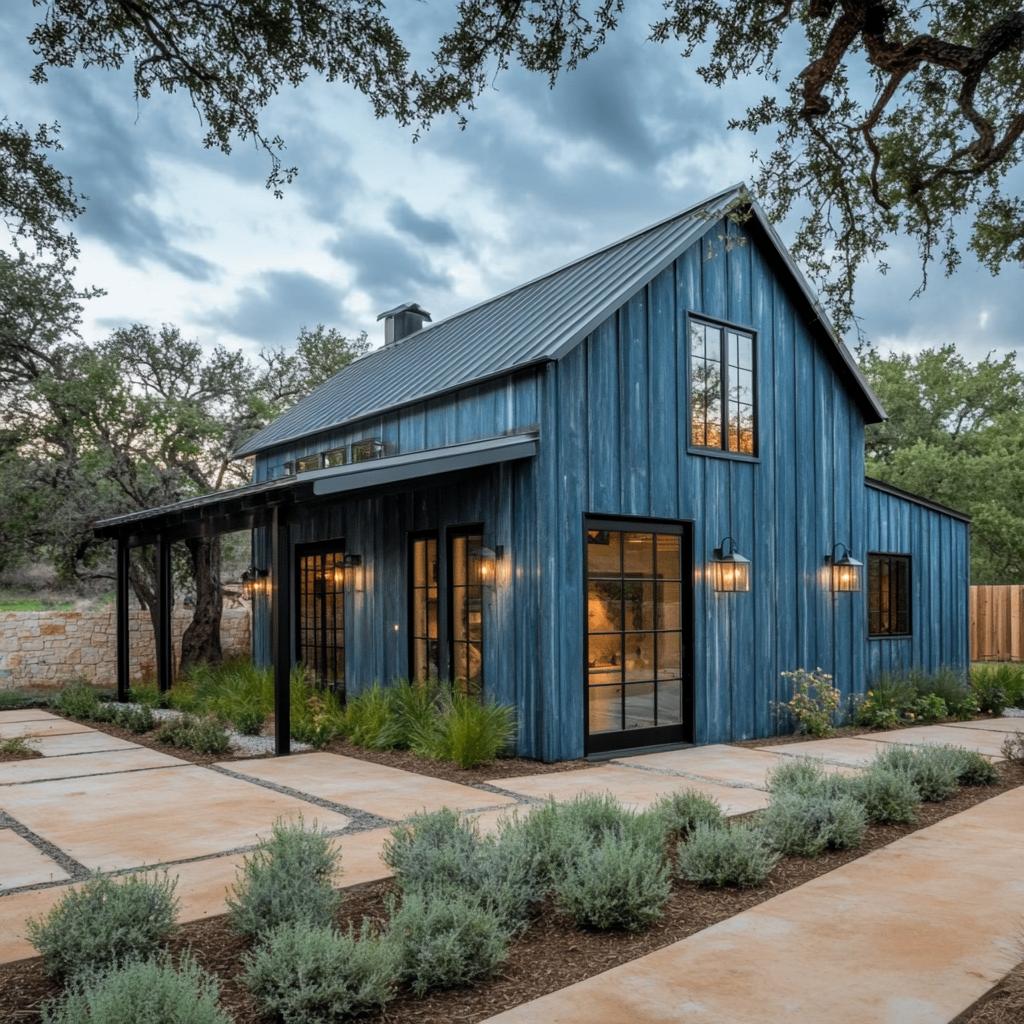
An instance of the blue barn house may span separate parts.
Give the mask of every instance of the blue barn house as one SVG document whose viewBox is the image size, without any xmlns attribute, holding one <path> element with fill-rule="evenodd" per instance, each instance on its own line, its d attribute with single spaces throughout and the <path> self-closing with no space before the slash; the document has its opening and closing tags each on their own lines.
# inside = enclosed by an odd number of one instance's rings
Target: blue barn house
<svg viewBox="0 0 1024 1024">
<path fill-rule="evenodd" d="M 779 673 L 799 667 L 824 667 L 845 695 L 863 692 L 880 671 L 968 665 L 968 522 L 955 511 L 864 477 L 864 428 L 886 414 L 760 208 L 738 185 L 694 207 L 437 324 L 415 303 L 385 312 L 385 345 L 357 360 L 246 442 L 236 454 L 255 458 L 252 485 L 103 523 L 101 531 L 118 539 L 123 574 L 131 544 L 156 543 L 164 565 L 168 544 L 191 530 L 254 528 L 254 573 L 267 581 L 255 609 L 254 656 L 276 664 L 280 753 L 287 752 L 287 672 L 295 660 L 350 696 L 377 681 L 438 676 L 518 709 L 518 753 L 547 760 L 682 742 L 705 743 L 768 735 L 777 729 L 772 705 L 788 696 Z M 162 685 L 170 682 L 170 650 L 158 660 Z M 751 214 L 740 222 L 726 215 L 739 207 Z"/>
</svg>

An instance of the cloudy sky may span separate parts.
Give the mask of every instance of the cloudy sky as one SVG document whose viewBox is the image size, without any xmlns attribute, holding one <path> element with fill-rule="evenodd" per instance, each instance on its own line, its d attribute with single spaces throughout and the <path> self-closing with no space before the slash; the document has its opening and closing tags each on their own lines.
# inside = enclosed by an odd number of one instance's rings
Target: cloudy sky
<svg viewBox="0 0 1024 1024">
<path fill-rule="evenodd" d="M 382 341 L 375 314 L 402 300 L 419 301 L 438 319 L 639 228 L 750 175 L 751 139 L 723 127 L 757 91 L 757 82 L 712 91 L 670 47 L 646 42 L 647 27 L 659 5 L 639 5 L 605 50 L 550 91 L 543 79 L 513 70 L 481 101 L 466 130 L 440 122 L 416 144 L 409 130 L 374 120 L 366 101 L 344 86 L 310 83 L 276 100 L 266 113 L 264 127 L 285 137 L 285 164 L 298 164 L 301 174 L 280 201 L 265 189 L 266 156 L 243 145 L 229 156 L 202 149 L 202 127 L 184 95 L 135 103 L 128 75 L 95 69 L 56 73 L 41 87 L 27 81 L 34 58 L 25 42 L 34 13 L 27 0 L 0 12 L 5 51 L 0 76 L 7 114 L 25 122 L 59 120 L 66 146 L 58 161 L 87 196 L 87 212 L 75 226 L 82 248 L 80 280 L 108 291 L 89 306 L 84 336 L 95 337 L 128 322 L 174 322 L 205 343 L 247 347 L 290 344 L 301 326 L 323 322 Z M 951 282 L 936 272 L 924 297 L 911 299 L 919 278 L 914 248 L 897 242 L 887 257 L 893 268 L 887 276 L 865 275 L 857 303 L 866 335 L 881 348 L 915 348 L 950 340 L 975 357 L 991 349 L 1021 348 L 1021 268 L 992 278 L 969 258 Z M 413 38 L 426 39 L 448 26 L 450 5 L 407 5 L 416 20 L 404 25 Z"/>
</svg>

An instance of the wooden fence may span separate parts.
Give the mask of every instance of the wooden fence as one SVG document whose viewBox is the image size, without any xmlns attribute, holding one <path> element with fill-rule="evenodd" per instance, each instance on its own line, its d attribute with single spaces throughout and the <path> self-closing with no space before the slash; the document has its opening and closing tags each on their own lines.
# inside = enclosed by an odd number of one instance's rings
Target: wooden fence
<svg viewBox="0 0 1024 1024">
<path fill-rule="evenodd" d="M 1024 585 L 983 585 L 970 587 L 970 631 L 971 657 L 973 661 L 1024 661 Z"/>
</svg>

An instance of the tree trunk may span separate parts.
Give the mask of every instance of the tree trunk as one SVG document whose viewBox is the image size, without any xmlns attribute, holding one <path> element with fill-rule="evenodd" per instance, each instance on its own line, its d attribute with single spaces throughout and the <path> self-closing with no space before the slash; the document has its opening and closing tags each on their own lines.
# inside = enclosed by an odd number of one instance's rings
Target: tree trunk
<svg viewBox="0 0 1024 1024">
<path fill-rule="evenodd" d="M 223 658 L 220 632 L 223 598 L 220 582 L 221 550 L 220 537 L 192 538 L 185 541 L 189 553 L 195 589 L 195 602 L 192 619 L 182 636 L 180 668 L 181 673 L 197 663 L 219 663 Z"/>
</svg>

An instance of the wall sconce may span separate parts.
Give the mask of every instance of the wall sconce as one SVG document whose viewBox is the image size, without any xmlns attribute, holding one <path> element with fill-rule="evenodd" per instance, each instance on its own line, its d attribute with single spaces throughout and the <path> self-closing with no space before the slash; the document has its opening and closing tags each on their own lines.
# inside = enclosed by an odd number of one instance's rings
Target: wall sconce
<svg viewBox="0 0 1024 1024">
<path fill-rule="evenodd" d="M 351 581 L 353 591 L 362 593 L 364 589 L 364 572 L 361 555 L 355 554 L 350 554 L 346 553 L 343 558 L 343 565 L 346 579 Z"/>
<path fill-rule="evenodd" d="M 860 592 L 863 563 L 852 556 L 847 546 L 841 543 L 836 543 L 833 547 L 831 554 L 826 557 L 826 563 L 831 569 L 831 588 L 833 592 Z M 837 558 L 837 553 L 841 548 L 841 553 Z"/>
<path fill-rule="evenodd" d="M 242 574 L 241 578 L 243 595 L 252 600 L 258 594 L 269 593 L 270 587 L 269 570 L 250 565 Z"/>
<path fill-rule="evenodd" d="M 480 584 L 487 586 L 496 586 L 498 564 L 504 557 L 504 546 L 498 545 L 493 549 L 486 547 L 481 547 L 478 552 Z"/>
<path fill-rule="evenodd" d="M 719 592 L 746 592 L 750 590 L 750 560 L 737 552 L 734 539 L 730 536 L 725 536 L 718 548 L 714 549 L 710 570 L 713 589 Z"/>
</svg>

